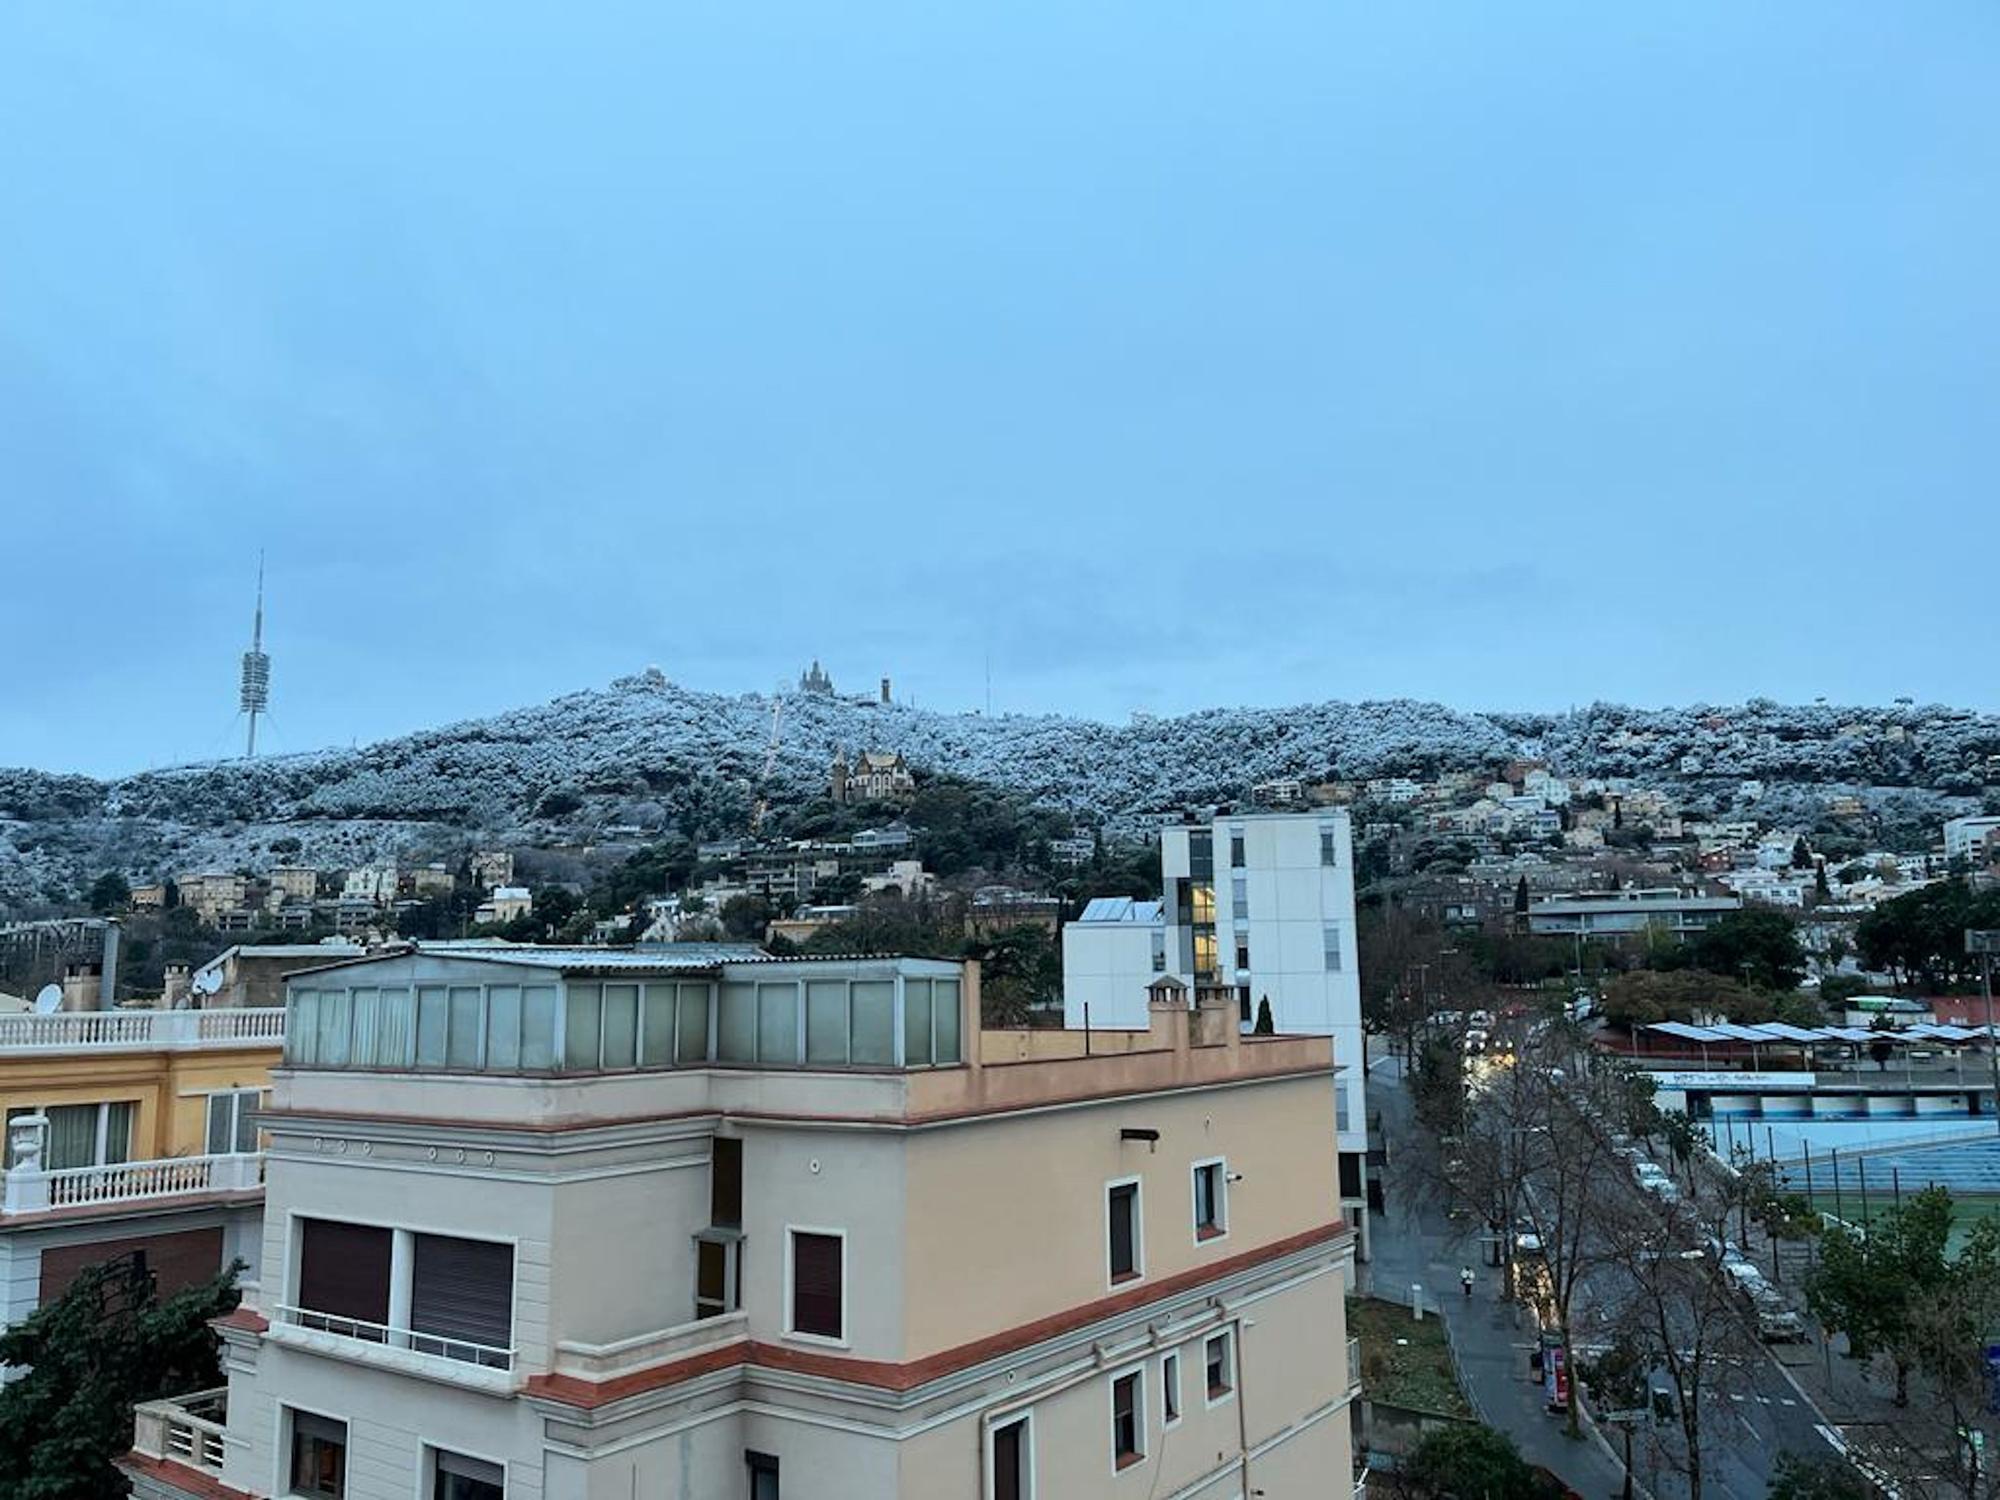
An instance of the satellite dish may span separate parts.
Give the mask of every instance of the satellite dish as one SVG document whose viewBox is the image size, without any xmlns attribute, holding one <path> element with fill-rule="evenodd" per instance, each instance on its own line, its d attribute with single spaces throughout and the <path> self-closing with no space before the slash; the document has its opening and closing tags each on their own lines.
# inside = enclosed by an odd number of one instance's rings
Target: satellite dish
<svg viewBox="0 0 2000 1500">
<path fill-rule="evenodd" d="M 59 984 L 48 983 L 38 992 L 33 1003 L 33 1008 L 36 1014 L 53 1014 L 60 1010 L 63 998 L 63 992 Z"/>
<path fill-rule="evenodd" d="M 190 986 L 193 992 L 204 996 L 216 994 L 221 989 L 223 980 L 221 970 L 212 968 L 206 968 L 194 974 Z"/>
</svg>

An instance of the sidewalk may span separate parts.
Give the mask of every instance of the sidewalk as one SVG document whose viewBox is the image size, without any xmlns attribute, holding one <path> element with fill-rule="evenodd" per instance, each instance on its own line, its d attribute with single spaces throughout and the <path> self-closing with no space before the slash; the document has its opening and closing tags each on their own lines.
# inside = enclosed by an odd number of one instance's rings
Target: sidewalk
<svg viewBox="0 0 2000 1500">
<path fill-rule="evenodd" d="M 1565 1418 L 1545 1411 L 1541 1384 L 1528 1364 L 1537 1337 L 1532 1318 L 1523 1307 L 1500 1300 L 1499 1270 L 1481 1265 L 1477 1246 L 1438 1210 L 1400 1201 L 1391 1184 L 1385 1211 L 1374 1219 L 1373 1261 L 1360 1269 L 1364 1291 L 1408 1307 L 1412 1283 L 1423 1286 L 1426 1307 L 1443 1313 L 1471 1403 L 1488 1424 L 1511 1435 L 1528 1462 L 1544 1465 L 1586 1500 L 1604 1500 L 1622 1493 L 1623 1469 L 1595 1440 L 1568 1438 Z M 1372 1071 L 1367 1085 L 1368 1109 L 1381 1114 L 1385 1144 L 1393 1162 L 1396 1151 L 1414 1147 L 1412 1105 L 1392 1064 Z M 1457 1272 L 1470 1263 L 1479 1277 L 1470 1300 L 1462 1295 Z"/>
</svg>

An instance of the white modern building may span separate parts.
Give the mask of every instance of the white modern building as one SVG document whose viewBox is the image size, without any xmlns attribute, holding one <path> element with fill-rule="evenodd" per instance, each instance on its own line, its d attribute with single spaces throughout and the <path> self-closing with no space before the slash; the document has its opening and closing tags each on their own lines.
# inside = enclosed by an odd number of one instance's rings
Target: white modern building
<svg viewBox="0 0 2000 1500">
<path fill-rule="evenodd" d="M 1985 839 L 1993 832 L 2000 831 L 2000 816 L 1967 816 L 1949 820 L 1943 825 L 1946 860 L 1962 856 L 1976 860 L 1982 853 Z"/>
<path fill-rule="evenodd" d="M 1355 917 L 1351 823 L 1344 809 L 1312 812 L 1225 814 L 1160 830 L 1163 901 L 1156 920 L 1148 903 L 1093 902 L 1064 936 L 1065 1026 L 1082 1028 L 1087 1001 L 1091 1028 L 1144 1030 L 1143 988 L 1160 971 L 1181 978 L 1198 994 L 1217 989 L 1233 992 L 1246 1031 L 1268 1000 L 1276 1032 L 1332 1035 L 1342 1066 L 1335 1086 L 1342 1212 L 1360 1228 L 1362 1254 L 1367 1255 L 1365 1059 L 1355 947 Z"/>
</svg>

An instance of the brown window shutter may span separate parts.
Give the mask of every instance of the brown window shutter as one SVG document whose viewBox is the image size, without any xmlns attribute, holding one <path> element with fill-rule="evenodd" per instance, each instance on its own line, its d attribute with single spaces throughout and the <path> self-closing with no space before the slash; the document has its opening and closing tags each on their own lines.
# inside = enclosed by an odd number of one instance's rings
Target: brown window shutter
<svg viewBox="0 0 2000 1500">
<path fill-rule="evenodd" d="M 793 1236 L 793 1329 L 797 1332 L 833 1338 L 842 1338 L 842 1242 L 837 1236 L 797 1232 Z"/>
<path fill-rule="evenodd" d="M 508 1244 L 421 1234 L 415 1236 L 410 1324 L 415 1331 L 500 1349 L 511 1348 L 513 1251 Z"/>
<path fill-rule="evenodd" d="M 303 1218 L 300 1222 L 301 1242 L 299 1305 L 305 1309 L 382 1325 L 388 1321 L 392 1232 L 385 1228 Z"/>
</svg>

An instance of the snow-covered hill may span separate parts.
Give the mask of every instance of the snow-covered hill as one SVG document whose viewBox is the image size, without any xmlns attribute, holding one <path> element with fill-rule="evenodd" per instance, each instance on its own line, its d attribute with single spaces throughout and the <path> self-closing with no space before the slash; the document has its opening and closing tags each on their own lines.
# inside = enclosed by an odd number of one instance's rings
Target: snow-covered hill
<svg viewBox="0 0 2000 1500">
<path fill-rule="evenodd" d="M 590 841 L 609 828 L 669 829 L 700 837 L 741 831 L 772 728 L 771 699 L 692 693 L 651 672 L 549 703 L 347 751 L 194 766 L 109 780 L 0 769 L 0 904 L 64 898 L 105 868 L 144 878 L 209 866 L 259 868 L 286 861 L 338 866 L 385 854 L 446 854 L 473 839 L 507 842 Z M 780 808 L 819 792 L 836 749 L 900 749 L 915 766 L 1003 786 L 1081 813 L 1109 815 L 1240 796 L 1254 782 L 1495 767 L 1515 754 L 1541 754 L 1566 775 L 1622 775 L 1728 801 L 1741 778 L 1763 778 L 1777 795 L 1826 786 L 1899 789 L 1942 814 L 1980 791 L 2000 750 L 2000 717 L 1934 707 L 1878 709 L 1752 705 L 1650 711 L 1603 705 L 1560 715 L 1473 714 L 1413 701 L 1209 711 L 1118 726 L 1054 716 L 993 718 L 801 695 L 786 698 L 772 798 Z"/>
</svg>

